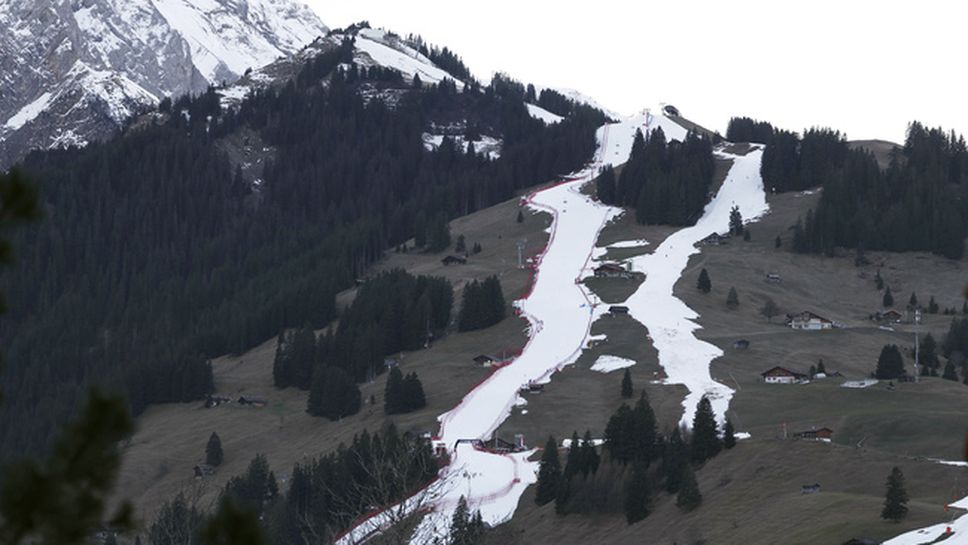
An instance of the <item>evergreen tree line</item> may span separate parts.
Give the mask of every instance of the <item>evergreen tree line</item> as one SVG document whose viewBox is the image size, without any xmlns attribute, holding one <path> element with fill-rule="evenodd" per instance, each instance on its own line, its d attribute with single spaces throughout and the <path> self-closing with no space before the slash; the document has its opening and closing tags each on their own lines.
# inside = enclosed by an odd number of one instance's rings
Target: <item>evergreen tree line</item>
<svg viewBox="0 0 968 545">
<path fill-rule="evenodd" d="M 739 143 L 743 142 L 768 143 L 772 141 L 774 130 L 773 126 L 768 122 L 760 121 L 747 117 L 732 117 L 728 124 L 726 134 L 726 140 Z"/>
<path fill-rule="evenodd" d="M 151 403 L 197 399 L 213 390 L 206 359 L 227 353 L 240 353 L 287 328 L 309 325 L 318 329 L 337 316 L 334 294 L 348 287 L 387 249 L 413 237 L 420 217 L 450 219 L 511 197 L 515 190 L 579 168 L 594 152 L 594 124 L 569 119 L 549 127 L 529 115 L 524 104 L 500 93 L 501 80 L 484 87 L 470 85 L 458 94 L 452 82 L 418 89 L 379 70 L 345 67 L 348 43 L 316 58 L 286 85 L 254 93 L 236 110 L 224 111 L 214 90 L 160 104 L 160 121 L 130 128 L 114 139 L 82 148 L 31 153 L 22 166 L 41 182 L 47 221 L 16 234 L 14 244 L 23 250 L 19 267 L 2 280 L 12 310 L 0 329 L 0 344 L 10 348 L 1 386 L 18 388 L 0 419 L 0 461 L 18 453 L 40 453 L 80 400 L 81 385 L 96 379 L 126 393 L 136 415 Z M 434 118 L 457 109 L 503 137 L 502 158 L 493 161 L 451 145 L 427 152 L 420 136 Z M 272 149 L 258 185 L 250 182 L 224 151 L 223 139 L 250 140 L 252 147 Z M 364 100 L 358 92 L 361 85 L 401 91 L 392 108 L 379 100 Z M 353 380 L 365 379 L 367 366 L 341 361 Z"/>
<path fill-rule="evenodd" d="M 698 219 L 708 199 L 708 193 L 714 171 L 714 164 L 711 141 L 706 136 L 690 132 L 684 142 L 667 141 L 661 127 L 653 130 L 647 141 L 640 131 L 636 133 L 629 159 L 617 180 L 608 167 L 597 181 L 599 199 L 606 204 L 636 208 L 636 221 L 642 224 L 692 225 Z"/>
<path fill-rule="evenodd" d="M 624 512 L 629 525 L 641 520 L 651 512 L 654 497 L 662 491 L 676 495 L 677 505 L 686 512 L 699 506 L 702 497 L 695 478 L 694 470 L 723 449 L 735 446 L 732 424 L 727 420 L 721 439 L 709 400 L 704 397 L 699 404 L 690 435 L 678 427 L 666 436 L 658 432 L 654 412 L 643 392 L 633 409 L 624 403 L 610 419 L 606 427 L 603 453 L 599 456 L 588 431 L 581 441 L 574 433 L 563 469 L 554 438 L 549 437 L 541 461 L 535 502 L 541 505 L 554 501 L 557 514 Z"/>
<path fill-rule="evenodd" d="M 823 190 L 817 206 L 794 226 L 793 249 L 798 252 L 833 254 L 836 247 L 891 251 L 928 251 L 957 260 L 964 254 L 963 241 L 968 231 L 968 209 L 964 204 L 968 195 L 968 149 L 962 136 L 936 129 L 928 129 L 916 121 L 909 126 L 904 146 L 892 153 L 889 165 L 883 170 L 871 152 L 861 149 L 851 149 L 842 133 L 827 129 L 810 129 L 801 136 L 781 129 L 774 131 L 763 154 L 761 172 L 766 187 L 776 191 L 801 190 L 821 186 Z"/>
<path fill-rule="evenodd" d="M 462 293 L 462 301 L 458 321 L 458 330 L 463 331 L 469 331 L 487 328 L 500 322 L 506 316 L 506 305 L 502 288 L 497 276 L 491 276 L 482 281 L 473 280 L 466 284 Z"/>
<path fill-rule="evenodd" d="M 297 543 L 327 543 L 350 526 L 353 521 L 375 507 L 391 505 L 436 477 L 437 466 L 427 442 L 400 435 L 391 424 L 381 433 L 370 434 L 364 430 L 349 446 L 341 445 L 334 453 L 294 466 L 286 493 L 282 493 L 264 455 L 257 455 L 243 474 L 231 478 L 223 489 L 216 509 L 223 510 L 228 503 L 259 522 L 252 530 L 270 544 Z M 147 530 L 148 544 L 153 545 L 182 545 L 199 541 L 207 516 L 203 508 L 181 494 L 165 504 Z M 468 516 L 469 525 L 475 528 L 473 516 Z"/>
<path fill-rule="evenodd" d="M 389 415 L 406 413 L 426 407 L 426 398 L 422 385 L 415 371 L 404 376 L 398 367 L 394 367 L 389 373 L 385 389 L 385 413 Z"/>
</svg>

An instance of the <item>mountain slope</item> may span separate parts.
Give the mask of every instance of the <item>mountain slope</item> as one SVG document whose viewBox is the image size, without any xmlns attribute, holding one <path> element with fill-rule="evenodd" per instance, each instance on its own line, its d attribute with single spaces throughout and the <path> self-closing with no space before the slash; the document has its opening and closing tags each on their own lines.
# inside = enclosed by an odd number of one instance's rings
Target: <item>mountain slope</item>
<svg viewBox="0 0 968 545">
<path fill-rule="evenodd" d="M 16 0 L 0 4 L 0 168 L 8 166 L 31 149 L 82 145 L 110 134 L 134 113 L 156 103 L 163 97 L 203 91 L 207 86 L 237 79 L 249 68 L 257 68 L 296 51 L 327 30 L 310 9 L 294 0 L 38 0 Z"/>
</svg>

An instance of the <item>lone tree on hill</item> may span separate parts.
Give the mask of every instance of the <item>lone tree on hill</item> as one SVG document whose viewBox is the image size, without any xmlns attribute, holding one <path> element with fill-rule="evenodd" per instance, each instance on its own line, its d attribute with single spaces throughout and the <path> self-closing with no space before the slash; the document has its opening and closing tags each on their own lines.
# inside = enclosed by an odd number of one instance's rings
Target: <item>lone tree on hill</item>
<svg viewBox="0 0 968 545">
<path fill-rule="evenodd" d="M 693 422 L 693 432 L 691 448 L 691 458 L 694 463 L 700 464 L 715 456 L 720 452 L 722 445 L 718 436 L 717 424 L 708 397 L 703 396 L 697 407 Z"/>
<path fill-rule="evenodd" d="M 223 452 L 220 438 L 214 431 L 210 436 L 206 446 L 206 464 L 212 466 L 219 466 L 223 461 Z"/>
<path fill-rule="evenodd" d="M 882 301 L 882 306 L 886 308 L 894 306 L 894 299 L 889 286 L 887 287 L 883 296 Z"/>
<path fill-rule="evenodd" d="M 700 273 L 697 282 L 697 286 L 698 290 L 705 294 L 709 293 L 711 289 L 711 281 L 708 274 L 707 270 L 703 268 Z"/>
<path fill-rule="evenodd" d="M 724 428 L 723 439 L 723 445 L 726 450 L 731 449 L 736 446 L 736 442 L 735 431 L 730 419 L 727 418 L 725 422 Z"/>
<path fill-rule="evenodd" d="M 537 488 L 535 499 L 536 505 L 544 505 L 554 500 L 557 496 L 562 474 L 560 462 L 557 448 L 557 444 L 553 436 L 549 436 L 540 463 Z"/>
<path fill-rule="evenodd" d="M 731 235 L 742 235 L 744 231 L 743 220 L 738 206 L 733 206 L 730 211 L 729 224 L 729 231 Z"/>
<path fill-rule="evenodd" d="M 908 512 L 907 504 L 908 500 L 908 496 L 905 489 L 904 477 L 902 472 L 896 465 L 892 470 L 887 480 L 886 486 L 887 490 L 883 509 L 881 515 L 882 519 L 898 522 L 905 518 Z"/>
<path fill-rule="evenodd" d="M 780 311 L 776 303 L 770 298 L 768 296 L 762 308 L 760 309 L 760 313 L 768 319 L 768 322 L 772 322 L 772 318 L 780 313 Z"/>
<path fill-rule="evenodd" d="M 732 309 L 736 309 L 739 305 L 738 295 L 736 291 L 735 287 L 731 287 L 726 300 L 726 304 L 728 308 Z"/>
<path fill-rule="evenodd" d="M 911 310 L 917 309 L 919 307 L 917 298 L 916 293 L 912 292 L 908 304 L 908 309 Z"/>
<path fill-rule="evenodd" d="M 893 380 L 899 378 L 905 374 L 903 358 L 897 345 L 890 344 L 883 347 L 879 357 L 875 371 L 875 377 L 884 380 Z"/>
<path fill-rule="evenodd" d="M 524 217 L 523 212 L 520 208 L 517 213 L 516 222 L 519 223 L 523 223 L 524 221 Z"/>
<path fill-rule="evenodd" d="M 702 498 L 692 467 L 687 464 L 683 470 L 682 481 L 677 496 L 676 505 L 682 510 L 688 512 L 693 510 L 701 504 Z"/>
<path fill-rule="evenodd" d="M 629 370 L 630 369 L 626 368 L 622 381 L 621 386 L 621 396 L 627 399 L 633 397 L 633 385 Z"/>
</svg>

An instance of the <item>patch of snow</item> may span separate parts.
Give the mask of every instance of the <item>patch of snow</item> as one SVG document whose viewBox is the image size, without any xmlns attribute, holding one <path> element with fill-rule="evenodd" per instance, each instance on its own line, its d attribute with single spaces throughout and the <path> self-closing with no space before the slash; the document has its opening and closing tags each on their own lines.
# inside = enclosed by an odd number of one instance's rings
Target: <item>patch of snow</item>
<svg viewBox="0 0 968 545">
<path fill-rule="evenodd" d="M 439 68 L 422 55 L 413 50 L 403 52 L 372 38 L 373 34 L 362 33 L 357 35 L 355 42 L 356 50 L 364 53 L 376 63 L 382 66 L 392 68 L 402 73 L 406 79 L 411 80 L 414 75 L 418 75 L 423 83 L 439 83 L 445 78 L 454 80 L 458 90 L 462 90 L 465 85 L 445 71 Z"/>
<path fill-rule="evenodd" d="M 531 117 L 544 121 L 547 124 L 555 124 L 563 120 L 564 118 L 534 104 L 526 103 L 526 106 Z"/>
<path fill-rule="evenodd" d="M 45 92 L 36 99 L 24 106 L 3 125 L 3 128 L 7 130 L 17 130 L 32 121 L 44 111 L 49 105 L 53 96 L 50 92 Z"/>
<path fill-rule="evenodd" d="M 453 142 L 462 152 L 466 153 L 470 142 L 467 141 L 463 135 L 448 135 L 424 133 L 422 137 L 425 149 L 429 151 L 433 151 L 440 147 L 445 137 L 450 138 Z M 474 147 L 476 154 L 482 154 L 490 159 L 494 160 L 500 157 L 503 140 L 488 136 L 482 134 L 478 140 L 473 142 Z"/>
<path fill-rule="evenodd" d="M 571 449 L 572 439 L 568 438 L 561 441 L 561 448 Z M 592 446 L 600 446 L 605 443 L 605 439 L 598 439 L 592 438 L 591 441 Z M 579 442 L 579 446 L 584 445 L 584 439 L 580 437 Z"/>
<path fill-rule="evenodd" d="M 846 381 L 840 385 L 844 388 L 849 388 L 860 389 L 869 387 L 878 383 L 879 381 L 876 379 L 866 379 L 858 381 Z"/>
<path fill-rule="evenodd" d="M 608 373 L 613 371 L 630 367 L 636 364 L 635 360 L 609 355 L 600 355 L 590 369 L 593 371 L 604 373 Z"/>
<path fill-rule="evenodd" d="M 720 157 L 731 159 L 733 163 L 718 193 L 705 207 L 703 215 L 694 226 L 682 229 L 669 236 L 651 254 L 634 257 L 629 260 L 632 270 L 646 274 L 645 280 L 624 303 L 630 310 L 630 315 L 646 327 L 659 354 L 659 362 L 666 374 L 663 384 L 683 384 L 689 391 L 683 402 L 682 425 L 691 426 L 695 410 L 702 396 L 708 397 L 719 424 L 723 424 L 733 390 L 711 378 L 710 363 L 724 353 L 715 345 L 697 338 L 693 332 L 700 327 L 694 320 L 700 316 L 672 293 L 674 286 L 681 276 L 691 256 L 699 251 L 694 245 L 712 232 L 722 233 L 728 229 L 729 213 L 732 206 L 738 206 L 745 218 L 755 219 L 769 211 L 759 171 L 763 150 L 759 147 L 744 156 L 720 153 Z M 646 124 L 662 126 L 669 118 L 656 115 Z M 678 138 L 685 135 L 685 130 L 677 134 L 663 126 L 667 136 Z M 630 127 L 620 125 L 625 132 Z M 647 111 L 643 117 L 650 117 Z"/>
<path fill-rule="evenodd" d="M 968 515 L 963 515 L 951 522 L 946 522 L 907 532 L 884 542 L 883 545 L 922 545 L 939 542 L 940 537 L 948 536 L 943 543 L 960 544 L 968 543 Z M 948 508 L 968 509 L 968 496 L 950 504 Z"/>
<path fill-rule="evenodd" d="M 737 440 L 746 440 L 750 439 L 751 435 L 750 433 L 746 432 L 735 432 L 733 437 Z"/>
<path fill-rule="evenodd" d="M 607 248 L 611 249 L 613 248 L 617 249 L 624 248 L 634 248 L 644 246 L 651 244 L 646 240 L 644 239 L 637 239 L 635 240 L 629 240 L 616 242 L 608 245 Z"/>
</svg>

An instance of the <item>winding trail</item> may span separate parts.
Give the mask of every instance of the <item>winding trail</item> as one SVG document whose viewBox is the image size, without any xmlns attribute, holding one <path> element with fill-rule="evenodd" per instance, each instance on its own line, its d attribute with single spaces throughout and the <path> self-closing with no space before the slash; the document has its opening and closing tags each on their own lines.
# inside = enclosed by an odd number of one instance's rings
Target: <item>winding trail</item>
<svg viewBox="0 0 968 545">
<path fill-rule="evenodd" d="M 411 544 L 422 545 L 447 536 L 453 511 L 462 495 L 472 510 L 479 510 L 485 523 L 495 525 L 510 519 L 525 488 L 536 481 L 538 463 L 527 461 L 532 452 L 499 454 L 474 446 L 473 440 L 488 439 L 509 415 L 523 385 L 550 382 L 551 375 L 577 360 L 588 338 L 592 323 L 607 310 L 580 282 L 591 273 L 598 236 L 606 224 L 624 211 L 604 205 L 580 192 L 605 164 L 619 165 L 627 161 L 636 130 L 648 131 L 660 126 L 669 139 L 681 140 L 687 131 L 664 116 L 647 112 L 600 128 L 596 134 L 598 149 L 591 165 L 556 184 L 528 194 L 523 203 L 553 215 L 548 244 L 536 260 L 532 291 L 514 304 L 530 324 L 529 341 L 513 363 L 500 368 L 467 394 L 456 407 L 439 417 L 440 429 L 436 442 L 446 448 L 452 461 L 432 484 L 397 505 L 363 520 L 338 540 L 338 545 L 360 544 L 401 519 L 400 515 L 427 512 L 411 538 Z M 690 389 L 684 420 L 704 393 L 716 395 L 718 415 L 723 413 L 732 391 L 709 378 L 709 362 L 720 354 L 717 348 L 694 337 L 696 313 L 672 295 L 672 287 L 681 274 L 691 254 L 696 252 L 693 243 L 714 231 L 725 231 L 730 207 L 735 201 L 752 218 L 767 209 L 758 170 L 761 150 L 744 157 L 728 156 L 736 161 L 716 198 L 709 204 L 696 227 L 684 229 L 670 236 L 653 255 L 635 258 L 632 265 L 649 276 L 628 301 L 633 316 L 649 328 L 669 377 L 668 383 L 684 384 Z"/>
</svg>

